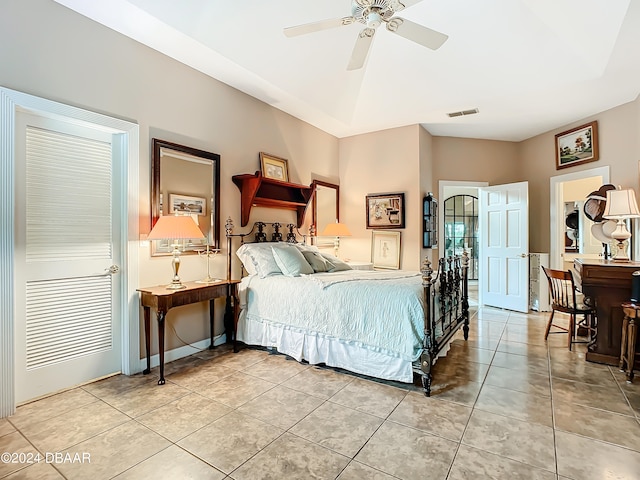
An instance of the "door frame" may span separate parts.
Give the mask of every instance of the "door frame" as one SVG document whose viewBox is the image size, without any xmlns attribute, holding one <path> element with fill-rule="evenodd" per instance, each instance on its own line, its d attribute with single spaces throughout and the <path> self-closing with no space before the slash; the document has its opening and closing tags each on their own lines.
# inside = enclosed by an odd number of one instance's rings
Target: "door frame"
<svg viewBox="0 0 640 480">
<path fill-rule="evenodd" d="M 563 194 L 562 187 L 564 182 L 579 180 L 599 176 L 603 178 L 603 184 L 609 183 L 610 169 L 609 165 L 570 173 L 550 177 L 550 268 L 555 269 L 563 269 L 562 257 L 560 255 L 564 248 L 564 244 L 563 239 L 560 235 L 560 229 L 564 230 Z"/>
<path fill-rule="evenodd" d="M 0 419 L 15 413 L 15 350 L 14 346 L 15 328 L 14 280 L 15 170 L 15 119 L 17 110 L 23 110 L 50 118 L 59 118 L 73 123 L 93 125 L 113 133 L 112 151 L 125 156 L 127 160 L 119 170 L 114 172 L 115 191 L 121 194 L 120 218 L 128 220 L 120 227 L 120 240 L 123 246 L 123 261 L 121 268 L 123 275 L 121 290 L 122 306 L 120 313 L 122 320 L 122 373 L 131 374 L 138 372 L 140 362 L 139 329 L 139 308 L 136 299 L 136 288 L 138 284 L 139 196 L 139 128 L 137 124 L 9 89 L 0 86 L 0 263 L 4 266 L 0 273 Z"/>
</svg>

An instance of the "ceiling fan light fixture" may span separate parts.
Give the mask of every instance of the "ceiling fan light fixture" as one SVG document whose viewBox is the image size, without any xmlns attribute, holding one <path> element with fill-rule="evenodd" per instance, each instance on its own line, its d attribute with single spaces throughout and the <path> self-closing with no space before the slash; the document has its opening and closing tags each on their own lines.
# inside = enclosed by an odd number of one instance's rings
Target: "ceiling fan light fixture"
<svg viewBox="0 0 640 480">
<path fill-rule="evenodd" d="M 377 28 L 382 22 L 382 18 L 378 12 L 376 11 L 371 11 L 367 16 L 367 26 L 370 28 Z"/>
</svg>

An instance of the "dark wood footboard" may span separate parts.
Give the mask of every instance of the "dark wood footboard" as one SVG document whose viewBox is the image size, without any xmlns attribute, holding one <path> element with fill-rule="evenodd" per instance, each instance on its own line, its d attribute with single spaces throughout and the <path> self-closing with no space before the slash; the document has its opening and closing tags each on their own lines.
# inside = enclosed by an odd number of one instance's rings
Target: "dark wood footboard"
<svg viewBox="0 0 640 480">
<path fill-rule="evenodd" d="M 426 259 L 423 264 L 421 270 L 425 304 L 425 315 L 423 349 L 420 360 L 423 388 L 426 396 L 430 396 L 432 379 L 432 368 L 440 350 L 446 345 L 461 326 L 463 327 L 464 339 L 468 340 L 469 324 L 468 276 L 469 259 L 466 250 L 462 256 L 456 256 L 439 259 L 437 272 L 434 278 L 430 260 Z"/>
</svg>

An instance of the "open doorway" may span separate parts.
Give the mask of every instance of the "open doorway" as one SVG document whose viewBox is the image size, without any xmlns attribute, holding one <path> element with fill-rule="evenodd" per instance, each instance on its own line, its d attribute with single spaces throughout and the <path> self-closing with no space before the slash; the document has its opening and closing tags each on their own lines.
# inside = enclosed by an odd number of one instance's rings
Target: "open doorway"
<svg viewBox="0 0 640 480">
<path fill-rule="evenodd" d="M 550 212 L 551 216 L 550 229 L 550 268 L 565 270 L 571 268 L 575 258 L 599 258 L 602 252 L 602 245 L 591 234 L 591 227 L 593 223 L 584 216 L 582 205 L 587 196 L 592 192 L 599 189 L 603 185 L 609 183 L 609 167 L 605 166 L 573 173 L 555 176 L 550 178 Z"/>
</svg>

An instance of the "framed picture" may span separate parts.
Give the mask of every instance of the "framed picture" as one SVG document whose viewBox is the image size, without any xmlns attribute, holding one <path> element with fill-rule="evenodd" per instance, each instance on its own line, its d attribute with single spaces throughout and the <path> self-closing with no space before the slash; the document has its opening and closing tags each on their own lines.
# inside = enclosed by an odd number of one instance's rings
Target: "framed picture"
<svg viewBox="0 0 640 480">
<path fill-rule="evenodd" d="M 400 269 L 401 232 L 397 232 L 385 231 L 386 232 L 372 231 L 372 250 L 371 257 L 374 268 L 387 269 Z"/>
<path fill-rule="evenodd" d="M 404 193 L 398 193 L 394 194 L 366 195 L 366 228 L 371 229 L 390 229 L 405 228 L 404 201 Z"/>
<path fill-rule="evenodd" d="M 288 166 L 288 160 L 283 159 L 260 151 L 259 155 L 262 175 L 266 178 L 287 182 L 289 181 Z"/>
<path fill-rule="evenodd" d="M 206 215 L 206 200 L 205 198 L 176 194 L 169 194 L 169 213 L 171 214 L 177 212 L 202 216 Z"/>
<path fill-rule="evenodd" d="M 556 169 L 566 168 L 586 163 L 595 161 L 599 159 L 598 141 L 597 120 L 592 122 L 564 132 L 555 135 L 556 163 Z"/>
</svg>

